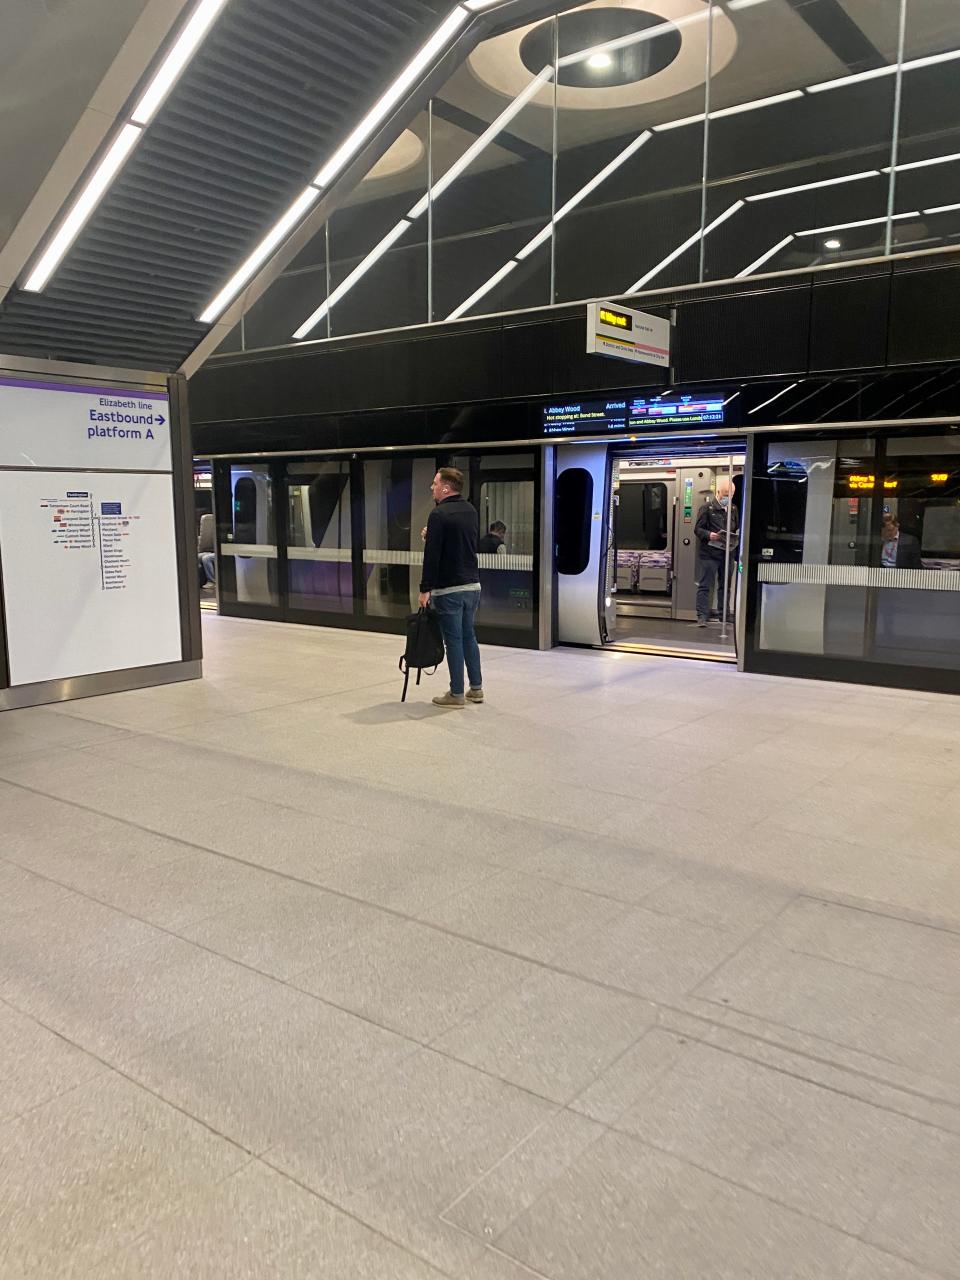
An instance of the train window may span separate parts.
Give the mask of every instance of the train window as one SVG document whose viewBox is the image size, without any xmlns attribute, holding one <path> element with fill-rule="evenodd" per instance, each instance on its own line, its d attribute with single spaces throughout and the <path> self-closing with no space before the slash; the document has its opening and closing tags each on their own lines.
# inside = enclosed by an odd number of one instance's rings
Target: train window
<svg viewBox="0 0 960 1280">
<path fill-rule="evenodd" d="M 256 544 L 257 489 L 255 481 L 248 476 L 237 480 L 234 489 L 234 541 L 245 544 Z"/>
<path fill-rule="evenodd" d="M 620 485 L 616 532 L 617 548 L 623 550 L 666 550 L 668 543 L 668 492 L 666 484 L 661 481 L 627 481 Z"/>
<path fill-rule="evenodd" d="M 571 468 L 564 471 L 557 477 L 556 488 L 557 572 L 566 575 L 575 575 L 584 572 L 589 563 L 591 538 L 591 519 L 593 506 L 594 484 L 592 474 L 584 468 Z"/>
</svg>

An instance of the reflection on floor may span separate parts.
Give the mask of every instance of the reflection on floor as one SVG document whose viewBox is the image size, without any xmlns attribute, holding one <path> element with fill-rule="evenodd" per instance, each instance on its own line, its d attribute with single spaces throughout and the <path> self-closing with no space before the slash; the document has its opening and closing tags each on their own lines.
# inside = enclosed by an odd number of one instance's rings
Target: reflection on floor
<svg viewBox="0 0 960 1280">
<path fill-rule="evenodd" d="M 671 649 L 722 655 L 735 658 L 734 629 L 732 624 L 728 624 L 726 641 L 721 638 L 721 628 L 719 620 L 709 622 L 707 628 L 699 628 L 695 622 L 637 616 L 627 607 L 619 606 L 613 640 L 614 644 L 631 644 L 647 646 L 661 646 Z"/>
<path fill-rule="evenodd" d="M 441 674 L 399 703 L 399 637 L 204 617 L 205 680 L 0 715 L 0 1276 L 5 1280 L 361 1280 L 918 1280 L 960 1275 L 960 909 L 956 817 L 960 794 L 960 699 L 738 674 L 731 666 L 615 652 L 483 649 L 487 703 L 446 712 L 431 706 Z"/>
</svg>

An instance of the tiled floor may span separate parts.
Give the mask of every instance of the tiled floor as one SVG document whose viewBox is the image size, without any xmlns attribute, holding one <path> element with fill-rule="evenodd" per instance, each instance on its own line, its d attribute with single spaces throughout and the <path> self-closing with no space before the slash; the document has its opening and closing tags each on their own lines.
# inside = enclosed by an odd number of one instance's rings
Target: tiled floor
<svg viewBox="0 0 960 1280">
<path fill-rule="evenodd" d="M 487 704 L 444 713 L 429 705 L 439 677 L 400 705 L 396 638 L 230 621 L 205 616 L 205 681 L 0 716 L 0 1277 L 4 1280 L 440 1280 L 923 1280 L 960 1273 L 960 699 L 742 676 L 728 667 L 617 654 L 486 650 Z"/>
</svg>

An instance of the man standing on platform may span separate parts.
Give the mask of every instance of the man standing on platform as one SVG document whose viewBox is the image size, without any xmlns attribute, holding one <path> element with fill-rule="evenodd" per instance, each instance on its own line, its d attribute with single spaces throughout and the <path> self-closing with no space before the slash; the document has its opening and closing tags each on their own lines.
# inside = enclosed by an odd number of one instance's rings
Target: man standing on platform
<svg viewBox="0 0 960 1280">
<path fill-rule="evenodd" d="M 450 688 L 447 693 L 433 698 L 433 703 L 442 707 L 464 707 L 467 701 L 481 704 L 484 700 L 479 649 L 475 632 L 475 618 L 481 592 L 478 562 L 479 521 L 476 509 L 463 498 L 464 476 L 457 468 L 443 467 L 436 473 L 431 488 L 436 505 L 426 525 L 423 569 L 419 598 L 420 607 L 431 605 L 437 616 L 443 634 L 450 677 Z M 464 664 L 469 678 L 469 689 L 464 688 Z"/>
</svg>

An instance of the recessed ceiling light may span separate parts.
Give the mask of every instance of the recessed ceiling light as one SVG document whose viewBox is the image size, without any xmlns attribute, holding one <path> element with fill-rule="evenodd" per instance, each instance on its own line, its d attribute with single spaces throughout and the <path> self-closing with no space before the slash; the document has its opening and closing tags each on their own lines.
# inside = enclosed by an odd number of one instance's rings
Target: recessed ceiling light
<svg viewBox="0 0 960 1280">
<path fill-rule="evenodd" d="M 613 60 L 609 54 L 604 52 L 599 52 L 592 55 L 587 61 L 587 65 L 590 69 L 597 70 L 602 70 L 609 69 L 612 65 Z"/>
<path fill-rule="evenodd" d="M 824 247 L 829 250 L 839 250 L 842 246 L 842 242 L 836 238 L 826 239 L 824 243 Z"/>
</svg>

